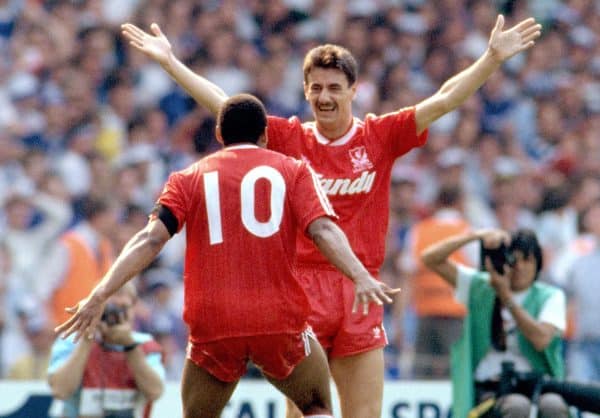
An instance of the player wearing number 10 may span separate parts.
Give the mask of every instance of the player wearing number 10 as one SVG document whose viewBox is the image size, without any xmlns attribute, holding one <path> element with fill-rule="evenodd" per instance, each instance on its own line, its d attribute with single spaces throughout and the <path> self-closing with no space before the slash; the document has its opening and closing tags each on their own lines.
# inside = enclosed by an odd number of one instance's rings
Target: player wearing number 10
<svg viewBox="0 0 600 418">
<path fill-rule="evenodd" d="M 325 257 L 354 281 L 355 309 L 361 304 L 366 315 L 370 303 L 392 302 L 388 295 L 396 292 L 373 278 L 352 251 L 344 234 L 331 219 L 335 215 L 314 174 L 305 163 L 258 146 L 267 142 L 267 118 L 263 105 L 251 95 L 238 95 L 227 99 L 218 114 L 217 136 L 225 145 L 224 149 L 200 160 L 184 170 L 171 174 L 158 201 L 157 207 L 147 226 L 130 240 L 113 266 L 88 298 L 69 310 L 74 316 L 56 329 L 64 335 L 89 335 L 98 322 L 107 297 L 151 262 L 172 235 L 187 226 L 184 281 L 185 293 L 184 318 L 191 331 L 182 383 L 183 415 L 188 418 L 210 418 L 219 416 L 245 369 L 248 360 L 252 360 L 263 372 L 266 378 L 292 400 L 305 416 L 331 417 L 328 368 L 325 353 L 312 334 L 307 322 L 310 309 L 308 299 L 293 270 L 296 260 L 296 234 L 301 231 L 311 238 Z"/>
</svg>

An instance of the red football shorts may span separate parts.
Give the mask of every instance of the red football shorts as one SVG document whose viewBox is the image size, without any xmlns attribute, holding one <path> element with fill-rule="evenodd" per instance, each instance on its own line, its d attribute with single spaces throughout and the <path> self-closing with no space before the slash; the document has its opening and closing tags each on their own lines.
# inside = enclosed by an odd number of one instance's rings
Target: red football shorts
<svg viewBox="0 0 600 418">
<path fill-rule="evenodd" d="M 363 315 L 362 304 L 355 314 L 351 312 L 354 300 L 354 283 L 340 272 L 334 270 L 316 269 L 312 267 L 302 267 L 298 272 L 298 276 L 308 296 L 311 307 L 311 313 L 308 321 L 321 344 L 330 358 L 337 357 L 345 357 L 383 347 L 388 343 L 387 338 L 383 325 L 383 307 L 373 303 L 369 307 L 369 314 Z"/>
<path fill-rule="evenodd" d="M 310 346 L 308 338 L 316 338 L 309 326 L 303 331 L 291 334 L 278 334 L 227 338 L 211 342 L 195 344 L 190 341 L 188 345 L 187 356 L 192 362 L 208 371 L 212 375 L 223 382 L 234 382 L 239 380 L 246 372 L 247 363 L 250 359 L 263 373 L 277 380 L 282 380 L 289 376 L 297 364 L 310 354 Z"/>
</svg>

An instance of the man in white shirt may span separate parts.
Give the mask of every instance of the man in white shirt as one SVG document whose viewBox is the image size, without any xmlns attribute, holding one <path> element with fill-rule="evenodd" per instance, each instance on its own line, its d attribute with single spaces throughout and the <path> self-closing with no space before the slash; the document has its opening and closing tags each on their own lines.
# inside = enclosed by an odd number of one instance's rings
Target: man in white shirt
<svg viewBox="0 0 600 418">
<path fill-rule="evenodd" d="M 457 299 L 465 304 L 468 310 L 461 337 L 453 347 L 452 360 L 453 399 L 453 416 L 466 416 L 470 409 L 488 397 L 498 395 L 502 363 L 512 362 L 516 372 L 536 372 L 561 380 L 564 375 L 561 338 L 566 326 L 566 299 L 561 289 L 535 281 L 542 267 L 542 250 L 533 231 L 520 229 L 511 236 L 503 230 L 481 230 L 452 236 L 428 247 L 421 253 L 423 263 L 455 287 Z M 531 401 L 526 394 L 521 394 L 515 393 L 502 394 L 484 417 L 529 417 Z M 471 269 L 450 260 L 449 256 L 455 251 L 467 244 L 480 239 L 485 249 L 485 271 Z M 539 417 L 568 418 L 568 406 L 558 394 L 546 393 L 539 398 Z M 505 259 L 498 265 L 493 263 L 493 255 L 501 254 Z"/>
</svg>

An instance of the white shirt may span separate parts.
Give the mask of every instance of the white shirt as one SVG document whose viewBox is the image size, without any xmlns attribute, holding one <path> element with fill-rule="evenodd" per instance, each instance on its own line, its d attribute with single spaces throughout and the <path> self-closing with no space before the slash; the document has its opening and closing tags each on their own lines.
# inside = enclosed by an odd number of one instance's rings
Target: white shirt
<svg viewBox="0 0 600 418">
<path fill-rule="evenodd" d="M 492 346 L 478 365 L 474 376 L 476 381 L 483 381 L 497 378 L 501 371 L 501 364 L 505 361 L 514 361 L 515 371 L 524 372 L 533 370 L 530 364 L 520 351 L 517 336 L 517 325 L 512 315 L 508 309 L 502 308 L 501 313 L 507 337 L 507 350 L 503 352 L 497 351 Z M 566 298 L 563 290 L 557 290 L 545 302 L 536 320 L 553 325 L 562 333 L 566 328 Z M 469 295 L 471 282 L 474 276 L 481 273 L 477 270 L 458 264 L 458 270 L 455 296 L 457 300 L 468 306 Z M 521 307 L 529 292 L 529 289 L 519 292 L 513 292 L 513 302 Z M 489 280 L 489 275 L 485 274 Z"/>
</svg>

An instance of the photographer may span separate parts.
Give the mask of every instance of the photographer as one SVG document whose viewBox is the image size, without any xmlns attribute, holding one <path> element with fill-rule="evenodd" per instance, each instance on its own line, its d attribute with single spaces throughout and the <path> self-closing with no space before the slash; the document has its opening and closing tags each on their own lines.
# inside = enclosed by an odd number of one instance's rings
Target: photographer
<svg viewBox="0 0 600 418">
<path fill-rule="evenodd" d="M 534 232 L 529 230 L 519 230 L 511 236 L 502 230 L 480 230 L 450 237 L 426 248 L 421 254 L 424 264 L 442 277 L 455 288 L 457 299 L 466 305 L 468 312 L 465 318 L 461 337 L 452 348 L 453 416 L 464 418 L 474 406 L 488 399 L 497 398 L 488 404 L 494 406 L 478 416 L 493 417 L 528 417 L 531 409 L 531 400 L 514 387 L 507 391 L 500 387 L 503 364 L 513 363 L 515 372 L 523 373 L 530 372 L 538 373 L 562 380 L 564 372 L 561 343 L 561 335 L 565 328 L 566 317 L 565 296 L 561 289 L 535 281 L 542 267 L 542 252 Z M 481 239 L 483 247 L 485 271 L 474 270 L 449 260 L 450 254 L 467 244 Z M 560 395 L 553 393 L 543 393 L 538 400 L 539 417 L 546 418 L 568 417 L 568 407 Z"/>
<path fill-rule="evenodd" d="M 54 397 L 63 400 L 59 417 L 64 418 L 74 418 L 82 416 L 89 418 L 136 418 L 149 416 L 151 403 L 163 393 L 165 372 L 161 360 L 161 348 L 150 335 L 133 331 L 133 309 L 137 296 L 134 284 L 128 283 L 109 298 L 95 339 L 84 338 L 75 343 L 72 338 L 67 339 L 57 338 L 53 345 L 48 373 L 48 380 Z"/>
</svg>

